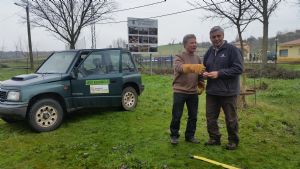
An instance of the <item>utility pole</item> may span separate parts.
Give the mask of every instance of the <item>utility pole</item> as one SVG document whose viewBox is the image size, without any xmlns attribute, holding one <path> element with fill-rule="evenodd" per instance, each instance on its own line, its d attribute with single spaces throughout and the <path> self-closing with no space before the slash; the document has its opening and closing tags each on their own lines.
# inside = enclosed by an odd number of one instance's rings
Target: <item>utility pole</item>
<svg viewBox="0 0 300 169">
<path fill-rule="evenodd" d="M 96 34 L 95 29 L 95 25 L 94 21 L 91 25 L 91 33 L 92 43 L 91 47 L 92 49 L 96 49 Z M 92 15 L 93 15 L 94 15 L 94 11 L 95 11 L 93 3 L 91 5 L 91 11 Z M 93 20 L 95 18 L 92 16 Z"/>
<path fill-rule="evenodd" d="M 277 57 L 278 43 L 278 37 L 275 38 L 275 44 L 276 42 L 275 46 L 276 44 L 275 49 L 276 47 L 275 52 L 275 59 L 274 57 L 275 61 L 275 65 L 277 65 Z"/>
<path fill-rule="evenodd" d="M 27 24 L 28 40 L 29 53 L 30 61 L 30 67 L 33 72 L 34 69 L 33 58 L 32 49 L 31 34 L 30 22 L 29 13 L 29 8 L 28 1 L 26 7 L 27 20 Z"/>
<path fill-rule="evenodd" d="M 29 4 L 27 0 L 27 3 L 25 7 L 26 10 L 26 15 L 27 25 L 28 41 L 29 54 L 30 62 L 30 68 L 33 72 L 34 68 L 33 59 L 32 49 L 31 34 L 30 22 L 29 13 Z M 24 6 L 17 3 L 13 3 L 16 5 L 22 7 L 24 7 Z"/>
</svg>

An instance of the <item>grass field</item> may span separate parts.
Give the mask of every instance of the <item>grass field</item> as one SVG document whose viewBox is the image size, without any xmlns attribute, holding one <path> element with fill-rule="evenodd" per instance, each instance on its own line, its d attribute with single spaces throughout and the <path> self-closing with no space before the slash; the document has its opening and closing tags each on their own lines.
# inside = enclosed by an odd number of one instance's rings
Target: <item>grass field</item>
<svg viewBox="0 0 300 169">
<path fill-rule="evenodd" d="M 219 121 L 222 135 L 222 146 L 216 147 L 206 147 L 202 144 L 207 140 L 208 136 L 206 129 L 204 104 L 205 106 L 205 95 L 200 95 L 199 110 L 196 137 L 200 139 L 201 144 L 197 145 L 186 143 L 181 136 L 179 145 L 173 147 L 169 142 L 169 125 L 171 117 L 172 97 L 172 76 L 143 75 L 143 82 L 146 89 L 139 99 L 138 107 L 133 111 L 126 112 L 115 109 L 108 109 L 86 110 L 74 113 L 66 117 L 65 122 L 58 130 L 46 133 L 33 133 L 25 122 L 20 122 L 13 124 L 7 124 L 0 119 L 0 169 L 84 169 L 141 168 L 188 169 L 209 168 L 216 169 L 221 168 L 205 162 L 189 158 L 190 154 L 201 156 L 241 168 L 248 169 L 271 169 L 278 168 L 291 169 L 300 168 L 300 94 L 300 79 L 292 80 L 283 80 L 261 79 L 262 82 L 268 85 L 268 89 L 257 92 L 256 104 L 254 104 L 254 95 L 247 97 L 249 107 L 239 111 L 240 137 L 240 148 L 235 151 L 227 151 L 224 147 L 227 137 L 223 114 Z M 1 74 L 0 81 L 20 72 L 12 71 L 8 69 L 0 69 Z M 187 117 L 185 112 L 181 124 L 181 133 L 183 136 Z M 248 84 L 253 84 L 253 79 L 248 79 Z"/>
</svg>

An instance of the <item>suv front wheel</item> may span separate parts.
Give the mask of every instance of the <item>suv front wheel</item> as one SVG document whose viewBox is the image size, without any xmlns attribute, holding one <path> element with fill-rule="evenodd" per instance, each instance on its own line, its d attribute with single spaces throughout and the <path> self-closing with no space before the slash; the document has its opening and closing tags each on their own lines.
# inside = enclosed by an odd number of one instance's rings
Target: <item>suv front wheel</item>
<svg viewBox="0 0 300 169">
<path fill-rule="evenodd" d="M 136 107 L 138 99 L 138 96 L 136 90 L 132 87 L 127 87 L 123 89 L 122 96 L 122 105 L 123 109 L 128 111 L 132 110 Z"/>
<path fill-rule="evenodd" d="M 54 130 L 60 126 L 63 120 L 63 110 L 61 106 L 56 100 L 52 99 L 43 99 L 34 103 L 29 112 L 28 116 L 28 120 L 29 124 L 34 131 L 41 132 L 50 131 Z"/>
</svg>

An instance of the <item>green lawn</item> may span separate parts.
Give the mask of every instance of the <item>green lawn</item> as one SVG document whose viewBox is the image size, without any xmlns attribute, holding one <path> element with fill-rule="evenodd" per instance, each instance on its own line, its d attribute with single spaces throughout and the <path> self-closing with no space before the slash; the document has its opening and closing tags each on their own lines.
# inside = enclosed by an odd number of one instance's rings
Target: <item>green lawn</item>
<svg viewBox="0 0 300 169">
<path fill-rule="evenodd" d="M 31 131 L 26 123 L 7 124 L 0 120 L 0 168 L 7 169 L 21 168 L 26 169 L 77 169 L 87 168 L 91 169 L 110 168 L 168 168 L 172 169 L 221 168 L 202 161 L 188 158 L 190 154 L 201 156 L 237 167 L 248 169 L 282 168 L 289 169 L 300 168 L 300 94 L 300 79 L 292 80 L 281 80 L 261 79 L 268 85 L 268 89 L 257 93 L 257 103 L 254 104 L 254 95 L 247 97 L 249 108 L 239 111 L 240 137 L 240 148 L 235 151 L 228 151 L 223 147 L 227 142 L 227 137 L 224 120 L 224 115 L 220 115 L 220 124 L 222 135 L 222 147 L 206 147 L 202 144 L 207 140 L 204 104 L 205 105 L 204 95 L 200 95 L 199 110 L 196 137 L 200 139 L 201 144 L 197 145 L 186 143 L 181 136 L 179 145 L 174 146 L 169 143 L 169 125 L 171 117 L 172 97 L 172 76 L 143 75 L 143 82 L 146 89 L 139 99 L 138 107 L 133 111 L 126 112 L 115 109 L 108 109 L 86 110 L 69 115 L 61 127 L 56 131 L 45 133 L 35 133 Z M 185 125 L 187 117 L 185 109 L 181 127 L 181 134 L 184 135 Z M 0 80 L 4 80 L 5 74 L 2 68 Z M 247 83 L 253 84 L 250 78 Z"/>
</svg>

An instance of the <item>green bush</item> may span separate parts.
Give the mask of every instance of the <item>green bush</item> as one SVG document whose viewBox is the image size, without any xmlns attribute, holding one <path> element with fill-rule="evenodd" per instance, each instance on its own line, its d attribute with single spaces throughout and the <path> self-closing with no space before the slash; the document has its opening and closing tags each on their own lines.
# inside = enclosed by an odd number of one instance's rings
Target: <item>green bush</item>
<svg viewBox="0 0 300 169">
<path fill-rule="evenodd" d="M 9 68 L 9 66 L 5 64 L 0 63 L 0 68 Z"/>
<path fill-rule="evenodd" d="M 300 71 L 298 71 L 288 70 L 283 68 L 278 65 L 272 64 L 266 64 L 263 68 L 261 65 L 257 64 L 253 65 L 246 65 L 245 68 L 246 66 L 247 77 L 254 78 L 263 78 L 282 79 L 293 79 L 300 78 Z"/>
</svg>

